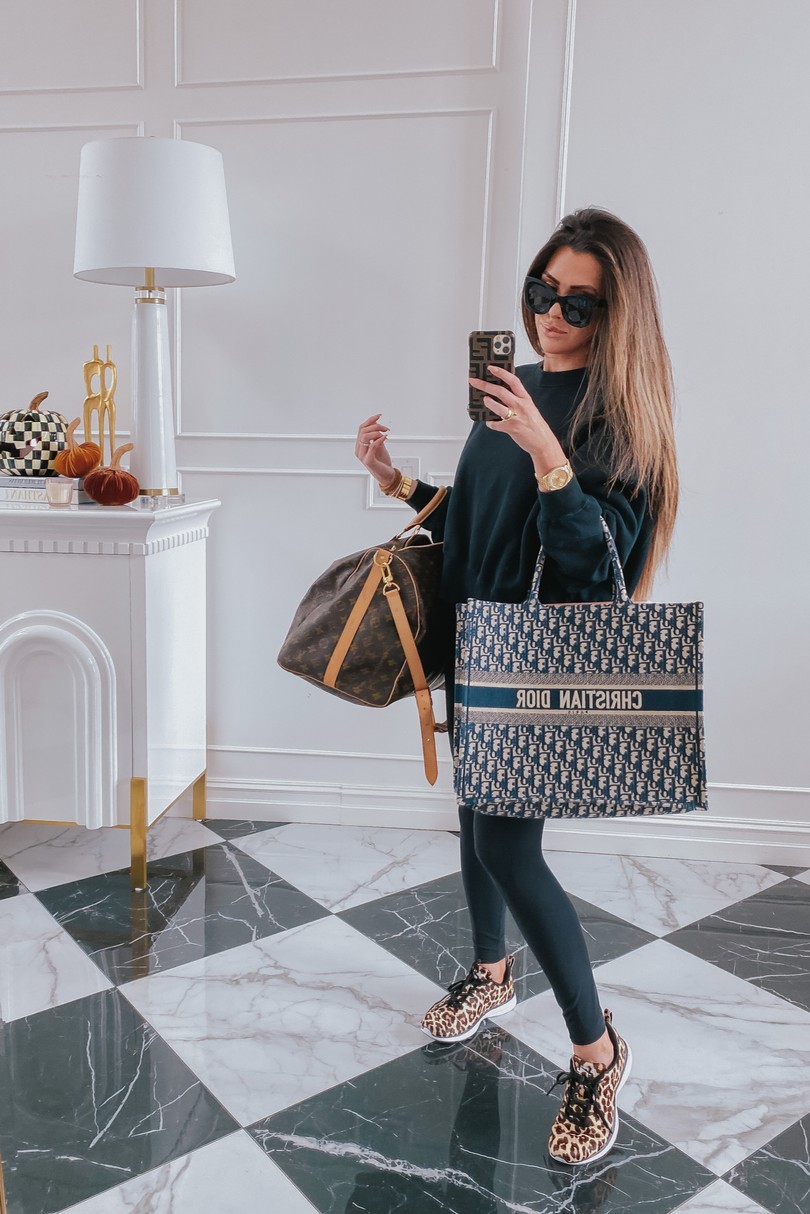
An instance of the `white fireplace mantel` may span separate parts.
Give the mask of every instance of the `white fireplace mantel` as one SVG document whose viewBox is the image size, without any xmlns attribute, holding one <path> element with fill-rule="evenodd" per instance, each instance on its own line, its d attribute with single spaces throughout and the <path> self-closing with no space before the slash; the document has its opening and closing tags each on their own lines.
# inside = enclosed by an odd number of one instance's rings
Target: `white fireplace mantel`
<svg viewBox="0 0 810 1214">
<path fill-rule="evenodd" d="M 28 820 L 74 823 L 88 827 L 129 826 L 132 833 L 133 883 L 141 888 L 146 882 L 146 829 L 192 784 L 195 817 L 204 816 L 206 751 L 206 544 L 210 516 L 221 503 L 211 500 L 154 510 L 84 506 L 58 508 L 40 504 L 0 504 L 0 822 Z"/>
</svg>

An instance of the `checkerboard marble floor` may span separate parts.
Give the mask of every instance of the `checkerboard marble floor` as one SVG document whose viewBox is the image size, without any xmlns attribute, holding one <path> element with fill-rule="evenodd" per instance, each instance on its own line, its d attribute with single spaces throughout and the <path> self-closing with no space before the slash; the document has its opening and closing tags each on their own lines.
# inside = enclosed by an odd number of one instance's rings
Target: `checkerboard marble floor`
<svg viewBox="0 0 810 1214">
<path fill-rule="evenodd" d="M 132 893 L 127 870 L 127 833 L 17 824 L 0 827 L 0 1140 L 10 1214 L 191 1214 L 203 1209 L 251 1214 L 518 1214 L 523 1212 L 809 1214 L 810 1182 L 810 869 L 550 852 L 550 862 L 580 909 L 604 1003 L 633 1047 L 634 1071 L 620 1098 L 621 1128 L 615 1150 L 589 1169 L 570 1169 L 548 1159 L 545 1141 L 560 1098 L 547 1092 L 568 1057 L 562 1021 L 544 978 L 512 929 L 521 997 L 517 1010 L 457 1048 L 430 1043 L 419 1030 L 420 1014 L 472 961 L 458 866 L 458 840 L 452 833 L 167 818 L 151 831 L 148 892 Z"/>
</svg>

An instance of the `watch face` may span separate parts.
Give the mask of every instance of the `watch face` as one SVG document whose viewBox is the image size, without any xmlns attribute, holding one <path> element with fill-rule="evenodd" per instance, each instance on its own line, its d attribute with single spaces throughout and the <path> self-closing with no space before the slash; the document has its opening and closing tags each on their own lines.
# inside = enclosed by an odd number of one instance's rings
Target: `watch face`
<svg viewBox="0 0 810 1214">
<path fill-rule="evenodd" d="M 548 475 L 546 479 L 550 486 L 554 489 L 558 489 L 564 487 L 568 482 L 570 478 L 567 468 L 558 468 L 553 470 Z"/>
</svg>

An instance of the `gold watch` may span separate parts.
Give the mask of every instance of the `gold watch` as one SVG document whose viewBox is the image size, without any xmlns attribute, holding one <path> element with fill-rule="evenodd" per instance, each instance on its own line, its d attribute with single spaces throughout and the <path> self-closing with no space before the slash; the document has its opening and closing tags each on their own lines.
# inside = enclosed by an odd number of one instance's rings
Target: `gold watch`
<svg viewBox="0 0 810 1214">
<path fill-rule="evenodd" d="M 574 474 L 570 462 L 566 461 L 566 463 L 551 470 L 545 475 L 536 477 L 539 490 L 545 492 L 555 491 L 563 488 L 569 484 L 573 478 Z"/>
</svg>

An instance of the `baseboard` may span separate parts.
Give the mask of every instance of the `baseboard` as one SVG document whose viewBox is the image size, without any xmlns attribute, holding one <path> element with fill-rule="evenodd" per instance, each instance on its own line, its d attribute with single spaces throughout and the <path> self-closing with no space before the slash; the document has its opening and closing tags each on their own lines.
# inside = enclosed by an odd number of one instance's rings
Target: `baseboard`
<svg viewBox="0 0 810 1214">
<path fill-rule="evenodd" d="M 383 825 L 397 827 L 442 830 L 457 829 L 457 816 L 453 799 L 444 792 L 403 788 L 296 781 L 222 780 L 209 778 L 207 789 L 208 816 L 231 819 L 250 818 L 266 821 L 286 821 L 367 826 Z"/>
<path fill-rule="evenodd" d="M 709 790 L 710 812 L 652 818 L 629 818 L 577 821 L 550 821 L 546 835 L 549 848 L 570 851 L 810 866 L 810 790 L 718 785 Z M 445 791 L 320 782 L 224 779 L 208 778 L 208 816 L 215 818 L 369 826 L 385 826 L 416 829 L 450 830 L 458 828 L 454 798 Z"/>
</svg>

